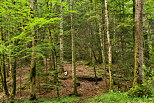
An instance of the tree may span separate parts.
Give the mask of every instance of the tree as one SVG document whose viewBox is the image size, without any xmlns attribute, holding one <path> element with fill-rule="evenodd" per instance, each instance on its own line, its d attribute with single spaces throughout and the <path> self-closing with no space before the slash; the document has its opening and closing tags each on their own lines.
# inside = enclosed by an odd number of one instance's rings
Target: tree
<svg viewBox="0 0 154 103">
<path fill-rule="evenodd" d="M 6 73 L 5 60 L 4 51 L 6 50 L 1 51 L 2 53 L 0 55 L 1 56 L 0 61 L 0 74 L 3 88 L 6 96 L 8 97 L 9 95 L 7 83 L 6 78 Z M 0 44 L 3 45 L 3 40 L 4 38 L 2 33 L 0 31 Z M 2 29 L 1 27 L 1 31 L 4 31 Z"/>
<path fill-rule="evenodd" d="M 61 2 L 60 7 L 60 18 L 61 16 L 60 25 L 60 60 L 62 64 L 64 60 L 64 49 L 63 38 L 64 34 L 63 27 L 63 9 L 62 0 L 60 0 L 60 4 Z"/>
<path fill-rule="evenodd" d="M 111 46 L 110 36 L 109 25 L 109 21 L 108 8 L 108 0 L 103 1 L 105 2 L 105 16 L 106 30 L 107 37 L 108 51 L 108 68 L 110 80 L 110 85 L 109 90 L 113 89 L 112 88 L 112 84 L 113 86 L 112 81 L 113 83 L 112 78 L 111 69 L 112 63 L 112 59 Z"/>
<path fill-rule="evenodd" d="M 16 72 L 17 60 L 15 56 L 14 55 L 13 68 L 12 66 L 11 70 L 12 84 L 12 88 L 11 95 L 13 98 L 16 94 Z M 14 46 L 18 45 L 17 44 L 16 40 L 14 43 Z"/>
<path fill-rule="evenodd" d="M 36 77 L 36 67 L 35 54 L 36 56 L 35 47 L 36 44 L 35 39 L 35 31 L 33 26 L 31 33 L 32 33 L 32 49 L 31 60 L 30 75 L 30 100 L 32 100 L 36 99 L 35 87 Z M 35 13 L 34 7 L 36 4 L 35 5 L 36 1 L 34 0 L 30 0 L 30 4 L 32 19 L 34 17 L 34 13 Z"/>
<path fill-rule="evenodd" d="M 16 74 L 17 60 L 16 53 L 18 52 L 17 49 L 17 45 L 19 40 L 15 40 L 14 42 L 13 40 L 13 45 L 14 47 L 11 51 L 10 49 L 10 53 L 9 56 L 10 54 L 9 60 L 11 61 L 9 61 L 11 73 L 12 85 L 11 97 L 12 97 L 13 99 L 16 94 Z M 15 2 L 13 2 L 15 8 L 16 7 L 19 8 L 17 7 Z M 10 35 L 10 31 L 8 31 L 8 35 Z M 16 24 L 19 25 L 19 23 Z M 17 28 L 17 26 L 14 27 Z M 18 28 L 17 31 L 19 31 Z M 8 26 L 10 26 L 9 24 Z M 13 54 L 12 52 L 13 50 Z"/>
<path fill-rule="evenodd" d="M 71 30 L 72 44 L 72 72 L 73 86 L 73 94 L 75 95 L 79 94 L 77 92 L 77 88 L 76 79 L 77 81 L 76 73 L 75 60 L 75 41 L 74 34 L 73 21 L 73 15 L 71 12 L 70 16 L 71 22 L 71 28 L 70 32 Z M 73 10 L 73 0 L 70 0 L 70 10 Z"/>
<path fill-rule="evenodd" d="M 142 21 L 143 5 L 143 0 L 135 0 L 135 33 L 134 31 L 135 35 L 135 40 L 134 57 L 135 61 L 134 66 L 134 85 L 141 85 L 143 83 L 144 79 L 144 70 L 142 66 L 143 66 L 143 59 L 144 61 L 143 54 L 143 37 L 142 33 L 143 35 L 142 30 Z"/>
</svg>

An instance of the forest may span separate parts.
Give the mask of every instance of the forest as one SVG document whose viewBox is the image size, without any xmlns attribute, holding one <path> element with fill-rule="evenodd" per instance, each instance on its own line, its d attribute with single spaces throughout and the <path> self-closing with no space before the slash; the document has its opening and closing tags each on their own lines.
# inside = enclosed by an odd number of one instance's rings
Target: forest
<svg viewBox="0 0 154 103">
<path fill-rule="evenodd" d="M 0 103 L 78 103 L 154 103 L 154 0 L 0 0 Z"/>
</svg>

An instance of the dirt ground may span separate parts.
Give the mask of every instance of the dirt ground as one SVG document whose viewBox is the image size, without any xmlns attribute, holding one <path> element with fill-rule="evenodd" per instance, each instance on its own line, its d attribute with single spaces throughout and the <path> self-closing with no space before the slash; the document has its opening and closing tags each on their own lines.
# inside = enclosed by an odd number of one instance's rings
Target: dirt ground
<svg viewBox="0 0 154 103">
<path fill-rule="evenodd" d="M 93 67 L 91 67 L 84 65 L 77 64 L 76 69 L 77 76 L 78 80 L 77 81 L 79 85 L 77 88 L 78 90 L 79 97 L 83 98 L 87 98 L 91 97 L 107 92 L 108 89 L 107 86 L 108 79 L 103 78 L 103 75 L 99 73 L 98 75 L 97 73 L 98 82 L 99 83 L 95 84 L 94 73 Z M 25 67 L 23 68 L 18 68 L 17 71 L 17 93 L 16 98 L 19 99 L 27 99 L 29 96 L 29 67 Z M 72 75 L 71 70 L 71 64 L 65 64 L 64 67 L 64 71 L 67 71 L 68 74 L 66 75 L 63 74 L 65 73 L 61 73 L 59 74 L 60 82 L 59 84 L 61 88 L 60 87 L 59 94 L 60 92 L 60 97 L 63 97 L 70 96 L 73 92 L 72 78 L 71 75 Z M 57 94 L 56 89 L 49 89 L 40 88 L 36 89 L 37 98 L 52 98 L 57 97 Z M 45 78 L 49 85 L 50 83 L 48 82 L 53 80 L 49 78 L 51 77 L 47 77 L 39 79 L 36 80 L 40 82 L 38 83 L 37 81 L 37 87 L 38 87 L 44 84 L 45 80 Z M 12 91 L 10 90 L 11 86 L 11 77 L 7 78 L 8 88 L 9 86 L 9 91 Z M 2 99 L 4 96 L 1 89 L 0 95 L 0 99 Z M 97 70 L 101 70 L 101 68 L 96 68 Z"/>
<path fill-rule="evenodd" d="M 93 68 L 91 67 L 89 67 L 84 65 L 80 65 L 76 67 L 76 71 L 78 79 L 78 81 L 76 82 L 80 83 L 80 87 L 79 85 L 77 89 L 78 89 L 79 97 L 83 98 L 87 98 L 92 97 L 105 92 L 107 91 L 106 85 L 106 81 L 104 80 L 103 76 L 99 74 L 98 76 L 97 74 L 98 78 L 102 78 L 102 80 L 99 80 L 97 85 L 95 84 Z M 63 87 L 62 88 L 59 92 L 60 92 L 60 97 L 63 97 L 68 96 L 73 93 L 73 88 L 71 74 L 72 74 L 71 71 L 71 65 L 69 64 L 65 64 L 64 69 L 64 70 L 68 72 L 68 74 L 66 77 L 64 74 L 60 74 L 59 76 L 61 80 L 61 84 L 59 84 Z M 56 97 L 56 91 L 54 90 L 50 91 L 52 92 L 48 92 L 41 95 L 38 96 L 40 97 L 50 97 L 48 98 Z"/>
</svg>

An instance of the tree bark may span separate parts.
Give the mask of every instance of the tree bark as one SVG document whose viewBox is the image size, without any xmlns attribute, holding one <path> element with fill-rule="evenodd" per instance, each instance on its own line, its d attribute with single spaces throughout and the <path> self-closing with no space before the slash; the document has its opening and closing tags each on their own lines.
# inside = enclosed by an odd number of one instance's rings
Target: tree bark
<svg viewBox="0 0 154 103">
<path fill-rule="evenodd" d="M 110 36 L 109 27 L 109 21 L 108 8 L 108 0 L 105 0 L 105 15 L 106 29 L 107 38 L 108 50 L 108 72 L 109 70 L 110 83 L 109 90 L 111 90 L 113 85 L 112 74 L 111 73 L 112 59 L 111 46 Z"/>
<path fill-rule="evenodd" d="M 75 40 L 74 35 L 75 37 L 73 27 L 73 15 L 71 12 L 70 16 L 71 22 L 71 30 L 72 44 L 72 72 L 73 86 L 73 94 L 75 95 L 79 94 L 77 92 L 77 88 L 76 79 L 77 81 L 76 73 L 75 60 Z M 73 0 L 70 0 L 70 10 L 73 10 Z"/>
<path fill-rule="evenodd" d="M 60 63 L 62 64 L 64 60 L 64 51 L 63 38 L 64 34 L 63 29 L 63 9 L 62 0 L 60 0 L 61 5 L 60 6 L 60 18 L 61 16 L 60 25 Z"/>
<path fill-rule="evenodd" d="M 143 40 L 142 25 L 142 14 L 143 10 L 141 9 L 143 9 L 143 5 L 141 4 L 143 4 L 143 0 L 135 0 L 135 47 L 134 51 L 135 49 L 134 56 L 135 61 L 134 70 L 134 85 L 141 85 L 143 83 L 144 77 L 144 70 L 142 66 L 143 66 L 143 60 L 144 62 L 143 53 Z"/>
</svg>

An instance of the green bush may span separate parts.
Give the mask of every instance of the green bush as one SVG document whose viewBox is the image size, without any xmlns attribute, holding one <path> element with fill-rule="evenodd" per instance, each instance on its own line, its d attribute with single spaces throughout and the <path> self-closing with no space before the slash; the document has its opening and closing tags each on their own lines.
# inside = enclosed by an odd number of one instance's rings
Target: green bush
<svg viewBox="0 0 154 103">
<path fill-rule="evenodd" d="M 127 95 L 130 97 L 144 97 L 142 96 L 148 97 L 152 96 L 152 89 L 151 88 L 144 85 L 139 85 L 141 86 L 137 85 L 133 87 L 127 92 Z"/>
</svg>

